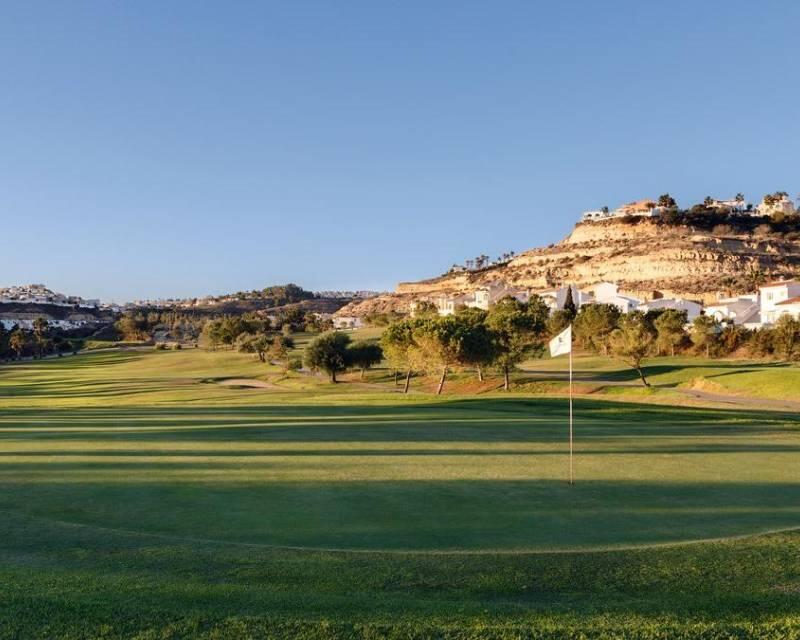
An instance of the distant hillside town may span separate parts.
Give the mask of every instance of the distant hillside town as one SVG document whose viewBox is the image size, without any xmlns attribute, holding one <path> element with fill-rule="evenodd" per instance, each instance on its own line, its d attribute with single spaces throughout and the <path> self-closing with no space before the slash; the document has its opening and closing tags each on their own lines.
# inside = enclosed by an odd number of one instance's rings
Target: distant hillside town
<svg viewBox="0 0 800 640">
<path fill-rule="evenodd" d="M 687 209 L 681 209 L 673 198 L 668 194 L 664 194 L 656 200 L 644 199 L 628 203 L 611 210 L 607 206 L 599 209 L 585 211 L 581 217 L 582 223 L 634 216 L 648 217 L 673 216 L 684 214 L 710 213 L 773 218 L 796 214 L 797 208 L 787 192 L 778 191 L 764 196 L 759 204 L 755 206 L 747 200 L 741 192 L 728 199 L 717 199 L 709 196 L 701 203 L 696 204 Z"/>
<path fill-rule="evenodd" d="M 79 296 L 69 296 L 52 291 L 43 284 L 30 284 L 0 288 L 0 303 L 33 304 L 48 304 L 69 307 L 98 308 L 102 305 L 99 299 L 85 299 Z"/>
<path fill-rule="evenodd" d="M 0 325 L 7 330 L 17 327 L 31 331 L 37 318 L 44 318 L 50 326 L 65 330 L 71 330 L 108 321 L 108 313 L 112 310 L 97 299 L 85 299 L 79 296 L 70 296 L 53 291 L 43 284 L 30 284 L 0 288 Z"/>
<path fill-rule="evenodd" d="M 317 299 L 340 300 L 364 300 L 381 295 L 386 292 L 381 292 L 365 290 L 355 291 L 334 290 L 313 292 L 307 291 L 296 285 L 288 285 L 274 286 L 259 290 L 243 291 L 227 294 L 189 298 L 172 298 L 138 299 L 124 305 L 125 308 L 149 308 L 164 309 L 168 308 L 189 309 L 206 309 L 248 302 L 263 302 L 271 306 L 279 306 Z"/>
</svg>

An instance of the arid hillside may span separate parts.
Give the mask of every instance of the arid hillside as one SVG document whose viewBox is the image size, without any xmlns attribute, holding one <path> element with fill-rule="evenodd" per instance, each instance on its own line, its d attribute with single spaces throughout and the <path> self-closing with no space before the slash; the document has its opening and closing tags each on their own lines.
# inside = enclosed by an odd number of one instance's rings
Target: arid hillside
<svg viewBox="0 0 800 640">
<path fill-rule="evenodd" d="M 569 282 L 586 289 L 602 281 L 617 282 L 622 293 L 644 299 L 679 296 L 709 303 L 721 294 L 735 294 L 753 290 L 761 279 L 796 275 L 800 269 L 800 233 L 793 223 L 768 224 L 763 218 L 745 218 L 716 221 L 703 219 L 677 224 L 644 218 L 625 218 L 578 224 L 567 238 L 556 244 L 523 252 L 506 264 L 477 271 L 456 273 L 421 281 L 400 283 L 394 294 L 346 305 L 337 314 L 361 316 L 374 312 L 407 310 L 409 302 L 418 297 L 464 293 L 494 282 L 540 292 Z"/>
</svg>

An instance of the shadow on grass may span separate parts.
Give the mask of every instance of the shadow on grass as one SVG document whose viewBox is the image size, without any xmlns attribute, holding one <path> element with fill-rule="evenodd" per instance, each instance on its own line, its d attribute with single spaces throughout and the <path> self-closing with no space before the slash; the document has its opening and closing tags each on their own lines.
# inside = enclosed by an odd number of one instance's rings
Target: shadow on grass
<svg viewBox="0 0 800 640">
<path fill-rule="evenodd" d="M 721 375 L 730 375 L 738 373 L 753 373 L 762 370 L 770 370 L 787 368 L 793 366 L 784 362 L 763 363 L 758 365 L 726 362 L 716 362 L 688 363 L 682 362 L 678 364 L 645 364 L 643 368 L 646 376 L 650 378 L 682 371 L 703 370 L 712 372 L 704 374 L 704 377 L 715 377 Z M 620 365 L 620 369 L 615 370 L 594 372 L 579 369 L 574 372 L 574 380 L 582 382 L 612 382 L 642 384 L 638 374 L 635 370 Z M 565 381 L 568 377 L 568 371 L 539 370 L 532 368 L 526 367 L 523 373 L 535 376 L 532 380 L 547 381 Z M 672 388 L 678 385 L 678 382 L 664 383 L 653 385 L 662 388 Z M 723 373 L 713 373 L 713 370 L 730 370 Z"/>
<path fill-rule="evenodd" d="M 198 470 L 196 481 L 166 477 L 160 464 L 149 470 L 134 471 L 126 467 L 122 477 L 107 474 L 71 481 L 72 472 L 58 465 L 31 483 L 25 473 L 0 477 L 0 487 L 5 489 L 0 507 L 28 510 L 59 520 L 172 536 L 243 543 L 318 548 L 392 550 L 534 550 L 612 547 L 655 544 L 740 535 L 800 526 L 800 484 L 789 482 L 731 482 L 619 481 L 585 480 L 573 486 L 559 480 L 379 480 L 323 482 L 309 480 L 296 482 L 251 480 L 236 476 L 230 482 L 203 474 L 201 466 L 176 464 L 172 465 L 185 473 Z"/>
<path fill-rule="evenodd" d="M 121 440 L 193 440 L 329 442 L 562 442 L 568 407 L 562 399 L 474 398 L 421 403 L 413 402 L 366 405 L 336 404 L 304 405 L 284 404 L 236 407 L 141 407 L 50 409 L 9 409 L 0 414 L 0 439 L 22 437 L 105 440 L 110 437 Z M 730 438 L 763 434 L 798 433 L 798 414 L 768 411 L 684 408 L 578 399 L 575 403 L 576 427 L 584 441 L 612 441 L 620 439 L 709 436 Z"/>
</svg>

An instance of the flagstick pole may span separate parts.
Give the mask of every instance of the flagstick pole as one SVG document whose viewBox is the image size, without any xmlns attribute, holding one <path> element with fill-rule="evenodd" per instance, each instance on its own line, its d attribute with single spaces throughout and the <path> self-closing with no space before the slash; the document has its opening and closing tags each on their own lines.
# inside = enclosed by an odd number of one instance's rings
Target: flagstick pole
<svg viewBox="0 0 800 640">
<path fill-rule="evenodd" d="M 570 485 L 574 484 L 573 448 L 573 368 L 572 345 L 570 345 L 569 356 L 569 437 L 569 447 Z"/>
</svg>

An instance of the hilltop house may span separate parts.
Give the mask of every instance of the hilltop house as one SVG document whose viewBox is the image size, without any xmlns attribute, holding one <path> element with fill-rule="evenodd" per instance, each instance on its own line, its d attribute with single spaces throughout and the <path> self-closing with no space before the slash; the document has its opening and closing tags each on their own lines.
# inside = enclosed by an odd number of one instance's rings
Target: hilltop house
<svg viewBox="0 0 800 640">
<path fill-rule="evenodd" d="M 680 311 L 685 311 L 687 314 L 687 319 L 690 323 L 701 314 L 703 310 L 702 305 L 693 301 L 680 298 L 662 298 L 649 301 L 640 305 L 638 309 L 646 313 L 649 311 L 659 309 L 674 309 Z"/>
<path fill-rule="evenodd" d="M 785 192 L 765 195 L 757 209 L 758 214 L 764 216 L 771 216 L 777 214 L 785 214 L 787 215 L 794 214 L 796 210 L 793 202 Z"/>
<path fill-rule="evenodd" d="M 745 212 L 750 205 L 749 205 L 740 194 L 739 199 L 735 198 L 724 200 L 713 199 L 705 205 L 708 209 L 713 209 L 720 213 L 741 213 Z"/>
<path fill-rule="evenodd" d="M 762 324 L 774 324 L 781 315 L 788 314 L 798 317 L 797 310 L 798 298 L 800 298 L 800 282 L 793 280 L 770 282 L 760 287 L 760 312 Z"/>
<path fill-rule="evenodd" d="M 606 208 L 602 209 L 596 210 L 588 210 L 582 213 L 581 221 L 594 221 L 608 219 L 614 217 L 612 213 Z"/>
<path fill-rule="evenodd" d="M 658 206 L 657 202 L 650 199 L 642 199 L 621 206 L 614 211 L 615 217 L 634 216 L 654 217 L 659 216 L 662 212 L 663 208 Z"/>
<path fill-rule="evenodd" d="M 651 217 L 658 217 L 667 209 L 659 205 L 656 201 L 649 199 L 643 199 L 625 204 L 612 211 L 605 208 L 597 210 L 590 210 L 586 211 L 582 214 L 581 221 L 585 222 L 632 216 Z"/>
</svg>

